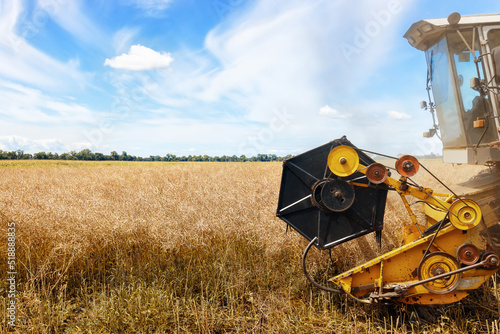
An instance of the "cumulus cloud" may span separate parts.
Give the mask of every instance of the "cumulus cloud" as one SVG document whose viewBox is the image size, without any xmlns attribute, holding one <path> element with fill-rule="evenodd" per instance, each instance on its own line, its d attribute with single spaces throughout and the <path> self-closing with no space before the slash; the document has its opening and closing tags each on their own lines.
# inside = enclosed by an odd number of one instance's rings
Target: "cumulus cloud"
<svg viewBox="0 0 500 334">
<path fill-rule="evenodd" d="M 169 53 L 159 52 L 138 44 L 131 46 L 129 52 L 113 58 L 105 60 L 104 65 L 107 66 L 118 69 L 134 70 L 135 71 L 150 70 L 163 68 L 167 68 L 174 59 L 172 57 Z"/>
<path fill-rule="evenodd" d="M 73 138 L 73 141 L 64 140 L 53 138 L 29 138 L 17 135 L 10 135 L 8 136 L 0 136 L 0 150 L 7 151 L 12 151 L 21 150 L 27 153 L 47 152 L 60 153 L 74 151 L 80 151 L 84 149 L 90 149 L 95 152 L 96 152 L 105 147 L 98 147 L 92 143 L 87 141 L 79 141 L 77 137 Z"/>
<path fill-rule="evenodd" d="M 44 151 L 49 152 L 60 151 L 64 146 L 61 140 L 51 138 L 49 139 L 30 139 L 25 137 L 19 136 L 0 136 L 0 149 L 7 151 L 11 151 L 20 149 L 25 151 L 34 153 Z"/>
<path fill-rule="evenodd" d="M 325 105 L 319 109 L 319 114 L 325 116 L 326 116 L 337 119 L 342 119 L 351 117 L 351 115 L 345 114 L 340 113 L 339 111 L 333 108 L 328 105 Z"/>
<path fill-rule="evenodd" d="M 388 111 L 387 110 L 387 114 L 389 118 L 397 120 L 411 119 L 411 116 L 403 112 L 396 111 L 392 110 Z"/>
</svg>

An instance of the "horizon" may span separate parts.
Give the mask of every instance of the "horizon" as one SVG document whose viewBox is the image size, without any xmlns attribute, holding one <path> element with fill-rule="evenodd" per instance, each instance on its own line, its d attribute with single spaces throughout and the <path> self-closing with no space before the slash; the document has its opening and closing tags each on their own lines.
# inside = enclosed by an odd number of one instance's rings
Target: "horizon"
<svg viewBox="0 0 500 334">
<path fill-rule="evenodd" d="M 39 160 L 59 160 L 72 160 L 67 157 L 74 157 L 78 160 L 122 160 L 121 156 L 133 157 L 135 159 L 165 158 L 176 159 L 206 157 L 210 159 L 219 158 L 225 158 L 250 159 L 262 157 L 269 158 L 269 160 L 281 160 L 290 158 L 297 155 L 290 154 L 280 156 L 275 154 L 262 152 L 252 156 L 230 154 L 216 155 L 200 154 L 178 155 L 170 153 L 166 153 L 162 155 L 158 154 L 152 154 L 148 156 L 129 155 L 125 150 L 120 154 L 115 150 L 109 152 L 109 154 L 91 151 L 90 149 L 84 149 L 80 151 L 74 151 L 58 153 L 56 152 L 47 152 L 43 151 L 31 153 L 20 150 L 5 151 L 0 149 L 0 160 L 5 159 L 13 160 L 17 159 L 30 160 L 28 159 Z M 426 154 L 416 155 L 414 157 L 420 159 L 433 158 L 442 158 L 442 154 L 431 152 Z M 374 152 L 364 152 L 374 160 L 384 160 L 390 157 Z M 99 155 L 105 159 L 89 158 L 79 159 L 83 155 L 90 155 L 95 156 Z M 404 153 L 400 153 L 395 156 L 398 157 L 405 155 Z M 120 157 L 121 158 L 107 159 L 114 156 Z M 4 158 L 8 155 L 14 158 Z M 45 157 L 36 157 L 38 156 L 42 155 Z M 299 155 L 306 152 L 300 152 Z"/>
</svg>

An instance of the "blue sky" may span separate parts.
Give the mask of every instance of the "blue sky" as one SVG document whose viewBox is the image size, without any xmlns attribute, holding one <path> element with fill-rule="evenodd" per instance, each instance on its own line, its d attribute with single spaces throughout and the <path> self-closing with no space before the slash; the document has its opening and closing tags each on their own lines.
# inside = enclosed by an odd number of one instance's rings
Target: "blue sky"
<svg viewBox="0 0 500 334">
<path fill-rule="evenodd" d="M 498 1 L 362 0 L 357 1 L 231 0 L 148 0 L 99 1 L 61 0 L 18 1 L 0 0 L 0 149 L 30 152 L 65 152 L 87 148 L 106 154 L 113 150 L 141 156 L 173 154 L 252 155 L 259 153 L 296 154 L 345 135 L 357 146 L 387 154 L 440 152 L 441 147 L 437 139 L 422 139 L 422 133 L 432 125 L 431 114 L 419 109 L 419 101 L 426 99 L 424 54 L 410 46 L 402 36 L 413 22 L 426 18 L 447 17 L 453 10 L 463 14 L 496 13 L 500 11 Z"/>
</svg>

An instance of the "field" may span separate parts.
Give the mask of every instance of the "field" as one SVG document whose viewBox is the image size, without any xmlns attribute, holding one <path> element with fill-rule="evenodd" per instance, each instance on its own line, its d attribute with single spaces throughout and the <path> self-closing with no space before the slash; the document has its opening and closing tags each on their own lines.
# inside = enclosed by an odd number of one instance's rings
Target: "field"
<svg viewBox="0 0 500 334">
<path fill-rule="evenodd" d="M 439 332 L 444 333 L 499 332 L 496 277 L 462 302 L 435 309 L 398 305 L 392 306 L 360 305 L 343 295 L 328 294 L 311 286 L 303 276 L 300 261 L 307 241 L 293 231 L 286 232 L 285 223 L 275 217 L 282 168 L 280 163 L 112 163 L 3 161 L 0 165 L 0 252 L 0 316 L 1 332 L 16 331 L 20 333 L 365 333 Z M 391 194 L 386 213 L 382 250 L 377 248 L 372 234 L 332 249 L 333 264 L 326 252 L 312 251 L 309 266 L 315 278 L 322 282 L 335 274 L 399 245 L 400 231 L 409 221 L 396 197 Z M 16 327 L 8 326 L 8 281 L 3 277 L 7 272 L 7 225 L 15 221 L 17 286 Z M 437 161 L 424 161 L 425 165 L 448 184 L 464 181 L 483 167 L 445 165 Z M 415 179 L 424 186 L 437 187 L 438 183 L 421 170 Z"/>
</svg>

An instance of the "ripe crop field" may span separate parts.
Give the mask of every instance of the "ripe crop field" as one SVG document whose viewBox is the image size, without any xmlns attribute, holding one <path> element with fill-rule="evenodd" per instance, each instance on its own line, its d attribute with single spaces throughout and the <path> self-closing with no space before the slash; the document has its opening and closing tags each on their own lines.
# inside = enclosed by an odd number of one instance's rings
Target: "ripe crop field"
<svg viewBox="0 0 500 334">
<path fill-rule="evenodd" d="M 453 333 L 487 332 L 499 333 L 496 280 L 492 280 L 461 302 L 434 310 L 402 305 L 360 305 L 343 295 L 330 294 L 312 287 L 302 275 L 301 255 L 308 242 L 295 232 L 286 232 L 285 223 L 275 217 L 282 168 L 280 163 L 129 163 L 111 162 L 5 161 L 0 163 L 0 253 L 0 324 L 2 332 L 15 331 L 22 333 L 384 333 L 430 332 Z M 390 194 L 385 220 L 382 249 L 378 249 L 373 236 L 369 235 L 339 246 L 332 250 L 333 264 L 326 252 L 310 251 L 309 267 L 315 279 L 325 284 L 329 277 L 400 245 L 400 230 L 410 222 L 397 197 Z M 16 327 L 7 326 L 8 284 L 4 276 L 7 271 L 7 225 L 14 220 L 16 226 Z M 480 167 L 446 165 L 436 161 L 424 161 L 425 165 L 448 184 L 464 181 L 484 168 Z M 422 169 L 414 180 L 425 186 L 439 187 Z"/>
</svg>

